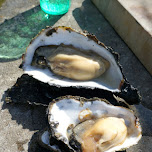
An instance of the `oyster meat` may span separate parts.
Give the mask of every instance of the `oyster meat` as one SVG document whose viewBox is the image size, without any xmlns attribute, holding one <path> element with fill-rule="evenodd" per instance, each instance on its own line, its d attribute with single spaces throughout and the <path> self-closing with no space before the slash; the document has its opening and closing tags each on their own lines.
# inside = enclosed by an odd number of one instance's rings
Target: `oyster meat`
<svg viewBox="0 0 152 152">
<path fill-rule="evenodd" d="M 50 130 L 51 139 L 49 140 L 55 139 L 55 142 L 59 149 L 62 148 L 64 152 L 64 147 L 68 151 L 96 152 L 110 152 L 117 151 L 128 148 L 133 145 L 137 144 L 141 137 L 141 127 L 136 116 L 134 114 L 130 109 L 124 107 L 111 105 L 109 101 L 102 99 L 97 98 L 87 99 L 84 98 L 67 96 L 68 97 L 63 97 L 59 98 L 50 104 L 48 111 L 49 116 L 48 117 L 49 122 L 50 126 Z M 60 144 L 62 145 L 61 148 Z"/>
<path fill-rule="evenodd" d="M 71 79 L 78 80 L 82 80 L 84 81 L 93 79 L 103 74 L 109 66 L 109 62 L 97 54 L 91 51 L 85 52 L 84 50 L 75 48 L 76 47 L 70 46 L 66 46 L 63 44 L 62 44 L 58 46 L 50 46 L 40 47 L 35 51 L 36 55 L 34 56 L 34 60 L 32 61 L 32 65 L 35 66 L 42 68 L 48 67 L 51 71 L 58 75 L 60 75 Z"/>
</svg>

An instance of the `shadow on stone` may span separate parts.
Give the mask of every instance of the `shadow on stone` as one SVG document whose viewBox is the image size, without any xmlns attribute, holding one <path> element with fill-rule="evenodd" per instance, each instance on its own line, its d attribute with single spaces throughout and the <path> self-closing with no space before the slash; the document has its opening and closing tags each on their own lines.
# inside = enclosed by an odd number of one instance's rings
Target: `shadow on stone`
<svg viewBox="0 0 152 152">
<path fill-rule="evenodd" d="M 8 110 L 12 117 L 12 120 L 15 120 L 18 124 L 23 126 L 23 129 L 29 129 L 31 131 L 40 130 L 46 127 L 48 123 L 47 120 L 46 107 L 40 106 L 26 105 L 22 104 L 24 105 L 18 104 L 8 104 L 4 102 L 3 107 L 2 105 L 2 109 L 8 109 Z"/>
<path fill-rule="evenodd" d="M 111 46 L 111 41 L 115 40 L 115 35 L 116 33 L 113 27 L 109 26 L 109 24 L 108 22 L 95 6 L 91 1 L 92 0 L 85 0 L 80 8 L 75 8 L 77 9 L 73 10 L 73 15 L 78 24 L 81 28 L 82 30 L 87 31 L 90 33 L 93 33 L 99 40 L 107 45 Z M 118 45 L 118 43 L 116 40 L 112 47 L 114 47 Z M 117 34 L 117 39 L 119 38 L 122 42 L 122 40 Z M 111 39 L 108 38 L 111 37 Z"/>
<path fill-rule="evenodd" d="M 50 15 L 50 16 L 44 13 L 40 8 L 40 6 L 38 6 L 18 15 L 11 19 L 5 21 L 4 23 L 0 24 L 0 62 L 5 62 L 12 61 L 21 57 L 21 56 L 26 50 L 26 48 L 33 37 L 35 37 L 39 31 L 47 26 L 52 26 L 63 16 L 56 16 Z"/>
<path fill-rule="evenodd" d="M 45 148 L 44 148 L 39 144 L 38 140 L 40 132 L 39 130 L 38 132 L 34 133 L 29 143 L 28 148 L 28 152 L 51 152 Z"/>
<path fill-rule="evenodd" d="M 142 129 L 142 135 L 145 136 L 151 136 L 152 138 L 152 130 L 151 132 L 152 124 L 152 110 L 150 110 L 144 107 L 144 106 L 140 104 L 135 106 L 136 108 L 136 116 L 139 118 Z"/>
</svg>

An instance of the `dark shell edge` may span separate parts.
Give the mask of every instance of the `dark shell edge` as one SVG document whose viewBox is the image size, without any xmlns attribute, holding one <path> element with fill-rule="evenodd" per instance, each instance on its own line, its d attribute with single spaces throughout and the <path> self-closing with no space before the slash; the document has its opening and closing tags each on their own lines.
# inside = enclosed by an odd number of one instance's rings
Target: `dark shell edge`
<svg viewBox="0 0 152 152">
<path fill-rule="evenodd" d="M 36 79 L 35 79 L 27 74 L 23 74 L 20 78 L 18 78 L 15 84 L 5 92 L 5 99 L 4 99 L 6 103 L 13 103 L 28 104 L 44 106 L 48 106 L 51 101 L 61 96 L 71 95 L 72 96 L 79 96 L 87 98 L 92 98 L 94 97 L 103 98 L 111 101 L 111 104 L 120 106 L 119 105 L 121 104 L 113 97 L 116 96 L 122 98 L 129 104 L 135 104 L 139 103 L 138 96 L 136 88 L 133 93 L 132 89 L 130 92 L 130 85 L 126 84 L 125 89 L 127 89 L 127 91 L 125 90 L 121 92 L 117 93 L 114 93 L 106 90 L 102 90 L 97 88 L 91 89 L 93 88 L 73 87 L 66 87 L 50 86 L 49 84 L 41 82 Z"/>
<path fill-rule="evenodd" d="M 54 103 L 55 103 L 61 100 L 66 99 L 75 99 L 79 101 L 81 105 L 82 104 L 85 102 L 93 102 L 95 100 L 103 101 L 108 104 L 112 105 L 108 100 L 95 97 L 90 99 L 82 98 L 84 97 L 74 96 L 62 96 L 64 97 L 60 97 L 55 99 L 49 104 L 47 112 L 48 114 L 48 120 L 50 119 L 51 115 L 50 113 L 49 115 L 49 110 L 51 110 Z M 75 138 L 74 134 L 73 134 L 70 136 L 69 143 L 71 147 L 70 147 L 67 145 L 65 145 L 67 146 L 65 147 L 70 149 L 66 149 L 66 151 L 74 151 L 71 148 L 73 148 L 76 152 L 80 152 L 82 151 L 81 149 L 81 145 Z M 50 133 L 52 137 L 56 142 L 54 143 L 58 144 L 59 141 L 59 145 L 65 144 L 63 141 L 58 139 L 59 137 L 60 139 L 60 136 L 58 137 L 57 138 L 53 129 L 54 128 L 56 128 L 58 124 L 54 124 L 54 126 L 51 126 L 51 125 L 49 122 L 50 126 Z M 123 107 L 128 109 L 129 110 L 134 114 L 131 108 L 126 106 L 130 106 L 128 104 L 124 106 L 124 105 L 123 106 Z M 124 152 L 125 152 L 125 149 L 122 149 L 119 151 Z M 138 121 L 136 116 L 134 115 L 136 118 L 136 120 L 134 121 Z M 124 100 L 124 103 L 122 104 L 125 104 L 126 104 Z"/>
</svg>

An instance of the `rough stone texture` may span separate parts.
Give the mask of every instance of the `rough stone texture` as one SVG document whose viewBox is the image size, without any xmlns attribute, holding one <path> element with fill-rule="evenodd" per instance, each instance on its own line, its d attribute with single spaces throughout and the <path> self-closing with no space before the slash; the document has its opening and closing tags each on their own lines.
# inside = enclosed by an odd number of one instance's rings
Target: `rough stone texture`
<svg viewBox="0 0 152 152">
<path fill-rule="evenodd" d="M 4 27 L 5 22 L 1 26 L 7 30 L 10 30 L 11 22 L 16 22 L 16 26 L 13 25 L 14 30 L 17 29 L 22 24 L 24 28 L 32 29 L 27 35 L 29 34 L 31 39 L 35 33 L 38 33 L 41 28 L 49 25 L 53 26 L 57 26 L 62 25 L 69 26 L 79 31 L 87 30 L 91 33 L 95 34 L 99 40 L 103 42 L 107 45 L 112 47 L 115 51 L 119 52 L 120 56 L 120 63 L 122 64 L 124 73 L 128 80 L 133 86 L 138 88 L 141 93 L 143 99 L 142 104 L 135 107 L 134 108 L 141 121 L 141 124 L 143 128 L 143 137 L 139 143 L 139 144 L 128 149 L 127 152 L 148 152 L 152 151 L 152 147 L 151 143 L 152 139 L 152 130 L 151 132 L 152 125 L 151 121 L 152 111 L 149 109 L 152 109 L 152 102 L 151 104 L 152 93 L 151 95 L 152 89 L 151 85 L 152 83 L 152 79 L 149 73 L 145 69 L 142 65 L 123 41 L 117 34 L 92 3 L 88 0 L 79 0 L 75 1 L 73 0 L 71 7 L 68 13 L 62 16 L 52 17 L 51 16 L 47 19 L 42 16 L 44 15 L 38 17 L 38 14 L 42 12 L 38 6 L 29 10 L 29 5 L 34 3 L 30 2 L 24 6 L 28 11 L 18 15 L 11 19 L 8 26 Z M 2 100 L 0 103 L 0 151 L 7 152 L 27 151 L 32 152 L 40 150 L 37 146 L 36 141 L 36 137 L 38 132 L 47 126 L 46 115 L 46 107 L 42 107 L 27 105 L 8 104 L 4 103 L 5 91 L 13 85 L 19 76 L 20 77 L 24 72 L 17 67 L 21 64 L 21 59 L 15 60 L 14 61 L 4 60 L 1 59 L 0 68 L 0 99 Z M 31 20 L 31 24 L 27 24 L 29 17 Z M 20 33 L 16 30 L 15 34 L 17 33 L 20 38 Z M 7 8 L 10 15 L 12 10 Z M 35 20 L 34 11 L 37 17 Z M 25 45 L 27 46 L 29 42 L 27 41 Z M 17 0 L 13 2 L 19 3 Z M 13 38 L 13 32 L 12 35 Z"/>
<path fill-rule="evenodd" d="M 118 0 L 131 14 L 141 25 L 143 27 L 150 33 L 151 36 L 152 34 L 152 21 L 151 23 L 152 17 L 152 10 L 151 5 L 152 7 L 152 1 L 148 0 L 139 0 L 135 1 L 129 0 L 128 1 Z"/>
<path fill-rule="evenodd" d="M 33 8 L 38 5 L 39 5 L 39 0 L 23 0 L 25 1 L 21 0 L 22 1 L 18 0 L 1 0 L 0 3 L 0 21 L 1 23 L 5 21 L 3 20 L 9 19 L 19 14 L 20 13 L 24 12 L 31 9 L 32 8 Z"/>
<path fill-rule="evenodd" d="M 143 1 L 143 0 L 132 1 L 132 0 L 125 1 L 123 0 L 114 0 L 116 1 L 108 0 L 92 0 L 97 7 L 111 24 L 114 28 L 119 34 L 126 43 L 132 50 L 146 68 L 152 75 L 152 27 L 151 19 L 152 17 L 152 10 L 151 6 L 152 2 L 148 0 Z"/>
</svg>

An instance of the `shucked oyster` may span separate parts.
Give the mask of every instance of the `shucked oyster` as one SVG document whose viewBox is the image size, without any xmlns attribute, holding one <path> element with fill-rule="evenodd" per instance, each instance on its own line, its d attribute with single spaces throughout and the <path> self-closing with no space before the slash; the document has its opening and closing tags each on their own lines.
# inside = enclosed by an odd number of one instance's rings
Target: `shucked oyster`
<svg viewBox="0 0 152 152">
<path fill-rule="evenodd" d="M 34 57 L 31 65 L 34 66 L 41 68 L 45 68 L 48 67 L 51 71 L 52 72 L 58 75 L 60 75 L 71 79 L 78 80 L 90 80 L 100 76 L 101 75 L 109 68 L 109 62 L 94 52 L 90 50 L 87 52 L 84 50 L 76 48 L 71 45 L 67 46 L 69 45 L 60 44 L 62 45 L 54 46 L 43 46 L 36 49 L 35 55 Z"/>
<path fill-rule="evenodd" d="M 43 142 L 47 144 L 55 151 L 62 151 L 97 152 L 109 152 L 118 151 L 129 147 L 136 144 L 140 140 L 141 136 L 141 128 L 139 123 L 137 119 L 134 115 L 132 111 L 126 108 L 119 106 L 114 106 L 104 99 L 100 99 L 96 98 L 92 99 L 88 99 L 76 97 L 64 97 L 57 100 L 50 104 L 49 109 L 49 120 L 51 131 L 50 135 L 51 135 L 50 143 L 48 143 L 48 134 L 50 133 L 45 132 L 42 137 Z M 55 141 L 51 147 L 51 140 Z"/>
<path fill-rule="evenodd" d="M 98 88 L 114 92 L 119 92 L 124 81 L 124 79 L 120 69 L 112 53 L 107 50 L 106 47 L 93 36 L 89 35 L 87 36 L 83 34 L 78 33 L 70 28 L 65 27 L 61 27 L 53 28 L 49 27 L 41 32 L 35 39 L 33 39 L 27 49 L 23 63 L 23 68 L 25 72 L 37 79 L 50 85 L 65 87 L 81 87 Z"/>
</svg>

